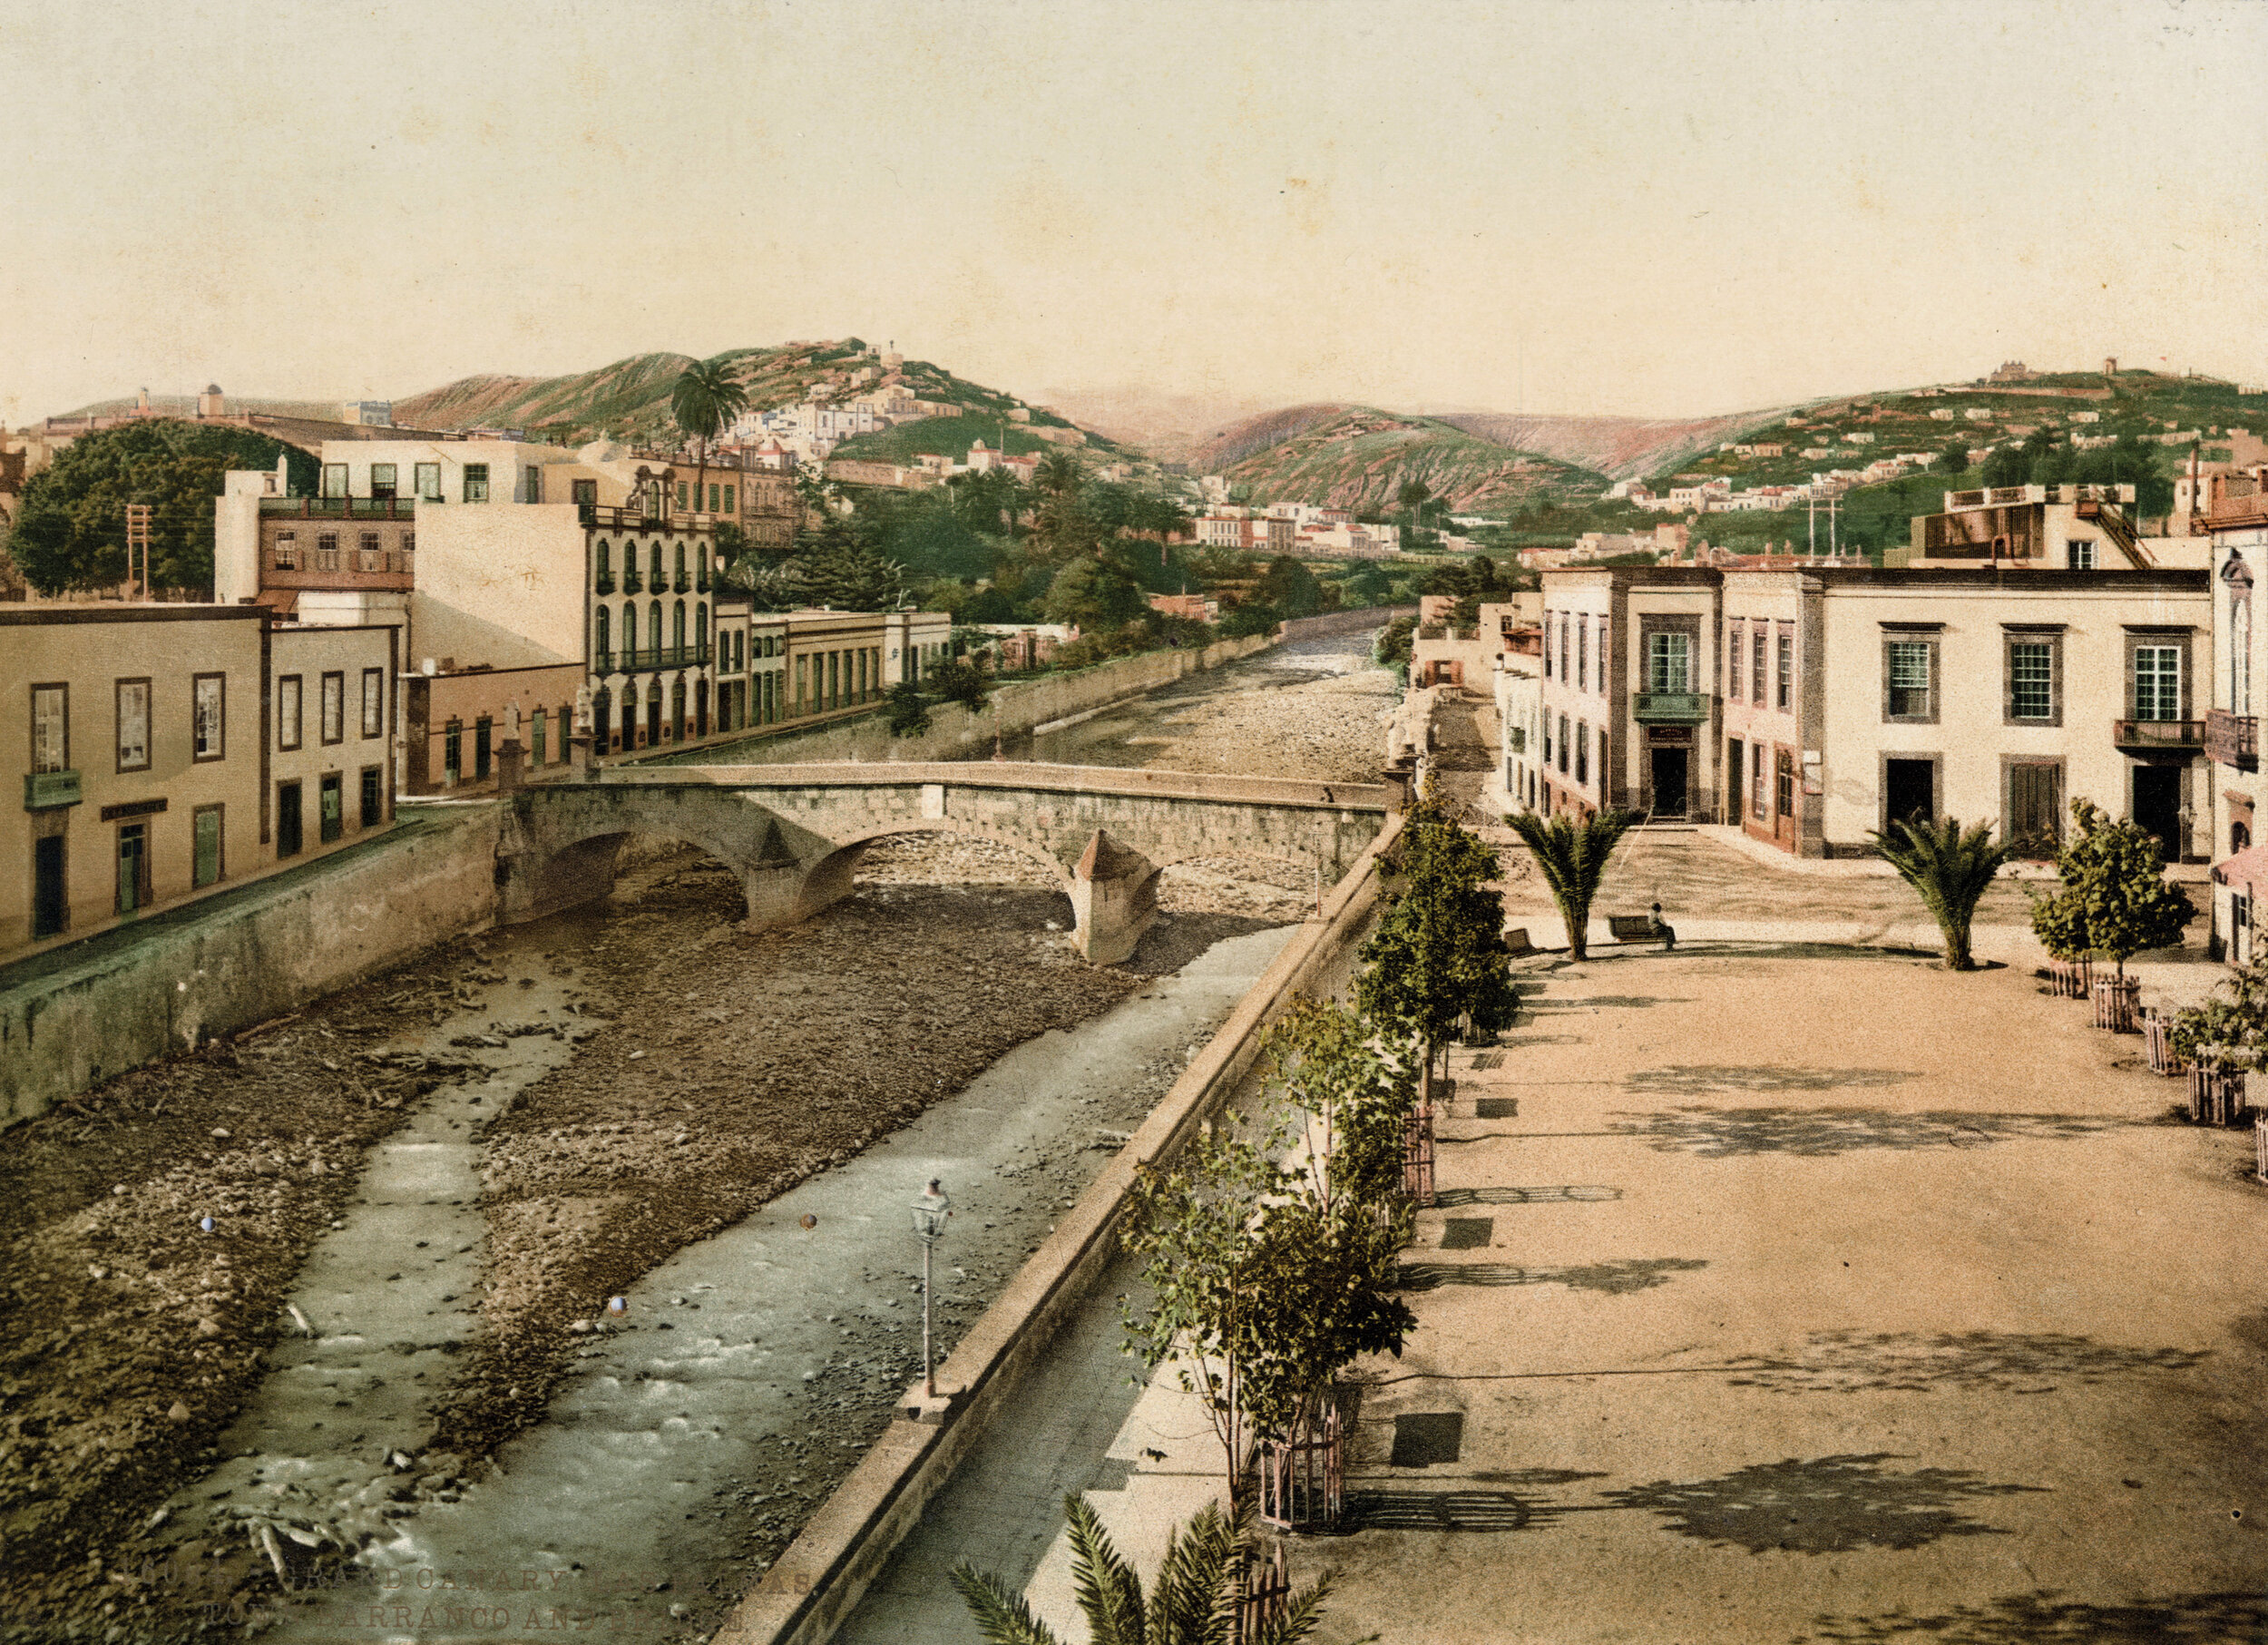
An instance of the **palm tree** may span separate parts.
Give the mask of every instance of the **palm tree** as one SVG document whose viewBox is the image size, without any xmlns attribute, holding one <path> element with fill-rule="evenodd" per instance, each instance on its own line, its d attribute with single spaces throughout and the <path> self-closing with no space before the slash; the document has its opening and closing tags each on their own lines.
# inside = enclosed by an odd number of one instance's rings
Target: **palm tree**
<svg viewBox="0 0 2268 1645">
<path fill-rule="evenodd" d="M 730 376 L 722 361 L 694 361 L 679 374 L 671 393 L 671 415 L 679 429 L 697 442 L 697 480 L 694 496 L 697 512 L 704 496 L 706 447 L 748 406 L 748 390 Z"/>
<path fill-rule="evenodd" d="M 1970 926 L 1977 903 L 2013 849 L 2009 842 L 1991 843 L 1989 824 L 1980 824 L 1964 832 L 1957 820 L 1950 818 L 1938 824 L 1894 818 L 1887 830 L 1870 835 L 1879 852 L 1918 893 L 1943 935 L 1947 966 L 1958 972 L 1976 969 L 1970 948 Z"/>
<path fill-rule="evenodd" d="M 1116 1550 L 1093 1509 L 1077 1493 L 1064 1499 L 1074 1557 L 1072 1573 L 1076 1596 L 1094 1645 L 1224 1645 L 1232 1636 L 1237 1590 L 1250 1538 L 1248 1523 L 1233 1523 L 1211 1503 L 1172 1533 L 1152 1590 L 1146 1598 L 1139 1577 Z M 1059 1636 L 1032 1616 L 1023 1598 L 964 1560 L 950 1574 L 989 1645 L 1060 1645 Z M 1289 1597 L 1286 1608 L 1246 1638 L 1245 1645 L 1295 1645 L 1314 1634 L 1329 1584 L 1320 1583 Z"/>
<path fill-rule="evenodd" d="M 1545 820 L 1531 811 L 1507 815 L 1504 821 L 1517 832 L 1536 858 L 1568 929 L 1570 957 L 1578 962 L 1588 957 L 1588 920 L 1610 854 L 1626 832 L 1639 820 L 1636 811 L 1618 809 L 1603 812 L 1578 825 L 1564 812 Z"/>
<path fill-rule="evenodd" d="M 1034 488 L 1052 497 L 1068 497 L 1075 495 L 1082 487 L 1085 480 L 1084 470 L 1078 459 L 1068 452 L 1058 449 L 1051 451 L 1035 465 L 1032 479 Z"/>
</svg>

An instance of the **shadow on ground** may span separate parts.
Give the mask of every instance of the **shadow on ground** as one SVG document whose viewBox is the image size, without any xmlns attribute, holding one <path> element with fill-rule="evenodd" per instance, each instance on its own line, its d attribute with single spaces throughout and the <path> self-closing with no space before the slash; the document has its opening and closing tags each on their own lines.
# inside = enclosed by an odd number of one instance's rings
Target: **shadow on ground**
<svg viewBox="0 0 2268 1645">
<path fill-rule="evenodd" d="M 1585 1266 L 1556 1268 L 1529 1268 L 1515 1265 L 1487 1263 L 1416 1263 L 1402 1265 L 1397 1273 L 1396 1288 L 1407 1291 L 1427 1291 L 1448 1286 L 1506 1287 L 1526 1285 L 1561 1284 L 1575 1289 L 1621 1295 L 1653 1288 L 1667 1283 L 1670 1273 L 1702 1269 L 1709 1265 L 1702 1259 L 1670 1258 L 1667 1259 L 1620 1259 Z"/>
<path fill-rule="evenodd" d="M 1843 1552 L 1864 1547 L 1912 1550 L 1950 1536 L 2006 1534 L 2002 1529 L 1968 1517 L 1955 1505 L 1966 1500 L 2031 1493 L 2043 1487 L 1984 1483 L 1971 1471 L 1931 1468 L 1909 1473 L 1885 1472 L 1882 1466 L 1893 1454 L 1841 1454 L 1754 1465 L 1718 1478 L 1694 1482 L 1660 1481 L 1605 1493 L 1610 1506 L 1647 1510 L 1663 1515 L 1667 1529 L 1717 1545 L 1816 1553 Z"/>
<path fill-rule="evenodd" d="M 1891 1087 L 1920 1077 L 1914 1072 L 1887 1069 L 1823 1069 L 1791 1067 L 1719 1065 L 1686 1065 L 1639 1071 L 1627 1077 L 1625 1087 L 1636 1093 L 1688 1097 L 1737 1092 L 1772 1093 Z"/>
<path fill-rule="evenodd" d="M 1217 943 L 1280 926 L 1281 922 L 1219 913 L 1180 913 L 1155 925 L 1143 935 L 1133 955 L 1117 968 L 1143 975 L 1164 975 L 1178 972 Z"/>
<path fill-rule="evenodd" d="M 1481 1204 L 1493 1205 L 1614 1201 L 1624 1197 L 1620 1189 L 1598 1185 L 1553 1185 L 1549 1186 L 1454 1188 L 1437 1190 L 1432 1203 L 1436 1208 L 1446 1209 Z"/>
<path fill-rule="evenodd" d="M 1813 1334 L 1799 1360 L 1759 1360 L 1730 1379 L 1731 1385 L 1792 1394 L 1953 1389 L 2025 1394 L 2047 1393 L 2066 1381 L 2088 1386 L 2123 1376 L 2190 1370 L 2212 1356 L 2210 1349 L 2145 1348 L 2098 1343 L 2088 1337 L 2057 1334 L 2013 1334 L 1981 1331 L 1953 1334 L 1873 1334 L 1844 1332 Z"/>
<path fill-rule="evenodd" d="M 1705 1159 L 1775 1153 L 1823 1158 L 1867 1149 L 1912 1150 L 1941 1147 L 1980 1147 L 2009 1140 L 2076 1140 L 2132 1124 L 2120 1117 L 2043 1113 L 1979 1113 L 1958 1111 L 1896 1111 L 1878 1109 L 1754 1107 L 1722 1109 L 1691 1106 L 1663 1113 L 1630 1116 L 1617 1131 L 1647 1141 L 1659 1151 L 1690 1151 Z"/>
<path fill-rule="evenodd" d="M 1843 1645 L 1892 1645 L 1897 1641 L 1925 1640 L 1935 1645 L 2206 1645 L 2268 1638 L 2268 1598 L 2244 1592 L 2195 1593 L 2105 1606 L 2061 1599 L 2050 1590 L 1999 1598 L 1980 1606 L 1960 1606 L 1949 1611 L 1919 1615 L 1901 1611 L 1870 1616 L 1814 1618 L 1813 1640 Z"/>
</svg>

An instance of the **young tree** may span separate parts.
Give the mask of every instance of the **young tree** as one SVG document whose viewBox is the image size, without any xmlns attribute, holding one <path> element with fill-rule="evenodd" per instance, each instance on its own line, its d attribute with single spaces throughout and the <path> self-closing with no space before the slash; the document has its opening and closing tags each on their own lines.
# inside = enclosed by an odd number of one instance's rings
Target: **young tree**
<svg viewBox="0 0 2268 1645">
<path fill-rule="evenodd" d="M 1264 1037 L 1262 1053 L 1268 1088 L 1289 1107 L 1302 1133 L 1303 1150 L 1319 1202 L 1327 1211 L 1344 1203 L 1392 1208 L 1402 1195 L 1401 1127 L 1415 1096 L 1419 1047 L 1391 1025 L 1382 1026 L 1344 1004 L 1299 994 Z"/>
<path fill-rule="evenodd" d="M 1970 948 L 1970 930 L 1975 906 L 2014 847 L 2009 842 L 1992 843 L 1989 824 L 1980 824 L 1964 833 L 1956 818 L 1935 824 L 1894 818 L 1888 830 L 1870 835 L 1881 854 L 1919 895 L 1943 935 L 1947 968 L 1966 972 L 1976 968 Z"/>
<path fill-rule="evenodd" d="M 1505 818 L 1532 853 L 1568 929 L 1570 958 L 1579 962 L 1588 957 L 1588 924 L 1608 860 L 1623 836 L 1639 820 L 1637 812 L 1610 809 L 1579 824 L 1564 812 L 1547 819 L 1533 812 L 1510 814 Z"/>
<path fill-rule="evenodd" d="M 1117 1551 L 1092 1506 L 1074 1493 L 1064 1503 L 1071 1545 L 1074 1593 L 1094 1645 L 1226 1645 L 1244 1570 L 1254 1548 L 1249 1518 L 1232 1519 L 1209 1503 L 1171 1533 L 1154 1584 L 1146 1597 L 1139 1576 Z M 1056 1635 L 1035 1618 L 1020 1592 L 963 1559 L 950 1575 L 989 1645 L 1061 1645 Z M 1285 1611 L 1243 1641 L 1241 1645 L 1297 1645 L 1313 1635 L 1330 1589 L 1326 1581 L 1289 1597 Z"/>
<path fill-rule="evenodd" d="M 681 432 L 697 441 L 697 480 L 694 494 L 696 511 L 701 509 L 707 446 L 748 406 L 748 390 L 732 377 L 722 361 L 695 361 L 681 371 L 671 390 L 671 416 Z"/>
<path fill-rule="evenodd" d="M 2034 900 L 2032 928 L 2052 953 L 2065 958 L 2093 953 L 2112 959 L 2121 978 L 2126 960 L 2137 953 L 2177 945 L 2196 912 L 2183 890 L 2165 878 L 2159 842 L 2134 821 L 2116 821 L 2091 802 L 2080 798 L 2070 803 L 2074 827 L 2058 854 L 2060 887 L 2054 896 Z"/>
<path fill-rule="evenodd" d="M 1222 1448 L 1226 1487 L 1233 1516 L 1244 1507 L 1243 1467 L 1253 1445 L 1283 1438 L 1339 1370 L 1363 1352 L 1398 1352 L 1416 1319 L 1393 1292 L 1401 1231 L 1359 1201 L 1340 1198 L 1326 1205 L 1321 1187 L 1332 1172 L 1289 1169 L 1278 1162 L 1293 1134 L 1280 1111 L 1255 1139 L 1237 1137 L 1226 1126 L 1192 1145 L 1170 1170 L 1144 1166 L 1136 1175 L 1125 1248 L 1146 1259 L 1142 1277 L 1155 1295 L 1146 1316 L 1120 1299 L 1129 1347 L 1149 1374 L 1170 1363 L 1180 1387 L 1199 1399 Z"/>
<path fill-rule="evenodd" d="M 1407 1035 L 1422 1048 L 1422 1078 L 1428 1092 L 1436 1056 L 1463 1022 L 1488 1033 L 1510 1025 L 1517 1009 L 1517 994 L 1510 979 L 1501 893 L 1486 887 L 1501 872 L 1494 853 L 1452 818 L 1431 792 L 1408 815 L 1393 851 L 1394 885 L 1376 929 L 1359 953 L 1363 964 L 1355 984 L 1358 1004 L 1365 1016 Z"/>
</svg>

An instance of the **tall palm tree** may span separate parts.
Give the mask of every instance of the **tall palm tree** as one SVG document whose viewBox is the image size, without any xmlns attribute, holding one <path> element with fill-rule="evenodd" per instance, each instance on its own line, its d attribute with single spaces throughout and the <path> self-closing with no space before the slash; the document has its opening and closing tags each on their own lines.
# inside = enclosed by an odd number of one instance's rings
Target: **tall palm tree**
<svg viewBox="0 0 2268 1645">
<path fill-rule="evenodd" d="M 1035 488 L 1050 496 L 1065 497 L 1075 495 L 1085 484 L 1085 472 L 1078 459 L 1066 450 L 1050 450 L 1035 465 L 1031 482 Z"/>
<path fill-rule="evenodd" d="M 746 388 L 732 377 L 721 360 L 692 362 L 679 374 L 671 393 L 671 415 L 679 429 L 697 442 L 697 482 L 694 495 L 696 511 L 699 510 L 704 494 L 706 447 L 746 408 L 749 399 Z"/>
<path fill-rule="evenodd" d="M 1609 857 L 1626 832 L 1639 820 L 1637 812 L 1618 809 L 1602 812 L 1578 825 L 1564 812 L 1548 820 L 1530 811 L 1506 815 L 1505 821 L 1518 833 L 1535 857 L 1568 929 L 1570 958 L 1579 961 L 1588 957 L 1588 920 Z"/>
<path fill-rule="evenodd" d="M 1226 1645 L 1231 1638 L 1243 1552 L 1250 1543 L 1248 1524 L 1234 1523 L 1212 1503 L 1172 1533 L 1154 1585 L 1146 1598 L 1139 1576 L 1118 1552 L 1091 1506 L 1075 1493 L 1064 1500 L 1074 1555 L 1072 1573 L 1077 1600 L 1095 1645 Z M 1060 1645 L 1059 1636 L 1032 1616 L 1022 1597 L 963 1560 L 950 1574 L 989 1645 Z M 1246 1639 L 1246 1645 L 1294 1645 L 1311 1637 L 1318 1623 L 1328 1584 L 1321 1583 L 1289 1597 L 1286 1609 Z"/>
<path fill-rule="evenodd" d="M 1943 935 L 1947 966 L 1958 972 L 1976 969 L 1970 948 L 1970 925 L 1978 902 L 2013 848 L 2009 842 L 1991 843 L 1989 824 L 1980 824 L 1964 832 L 1957 820 L 1950 818 L 1938 824 L 1893 818 L 1888 830 L 1869 836 L 1882 855 L 1918 893 Z"/>
</svg>

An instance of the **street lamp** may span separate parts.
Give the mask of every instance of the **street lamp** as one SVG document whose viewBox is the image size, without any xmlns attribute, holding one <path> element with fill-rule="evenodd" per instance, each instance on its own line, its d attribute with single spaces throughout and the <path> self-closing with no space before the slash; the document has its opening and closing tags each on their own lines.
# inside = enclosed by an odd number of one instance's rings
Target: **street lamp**
<svg viewBox="0 0 2268 1645">
<path fill-rule="evenodd" d="M 936 1241 L 942 1237 L 951 1203 L 938 1179 L 930 1179 L 921 1198 L 912 1204 L 914 1234 L 922 1242 L 923 1253 L 922 1284 L 924 1316 L 923 1346 L 924 1398 L 935 1399 L 935 1393 L 932 1351 L 931 1268 L 932 1251 Z"/>
</svg>

